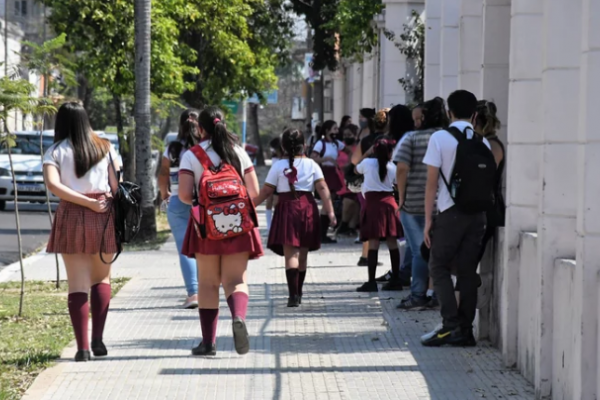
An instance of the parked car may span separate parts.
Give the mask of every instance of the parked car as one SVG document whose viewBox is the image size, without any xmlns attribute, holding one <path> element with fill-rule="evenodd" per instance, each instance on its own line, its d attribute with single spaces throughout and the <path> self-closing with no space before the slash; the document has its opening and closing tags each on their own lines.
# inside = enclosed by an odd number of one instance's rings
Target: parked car
<svg viewBox="0 0 600 400">
<path fill-rule="evenodd" d="M 95 131 L 99 136 L 108 139 L 111 143 L 115 149 L 118 155 L 118 159 L 120 166 L 121 164 L 122 167 L 123 163 L 122 157 L 120 151 L 120 146 L 119 141 L 118 134 L 114 133 L 106 133 L 102 131 Z"/>
<path fill-rule="evenodd" d="M 24 201 L 46 203 L 46 196 L 40 147 L 40 131 L 23 131 L 14 133 L 16 140 L 15 146 L 11 148 L 13 162 L 17 186 L 19 200 Z M 7 148 L 3 146 L 0 150 L 0 210 L 4 210 L 6 206 L 6 201 L 13 201 L 15 196 Z M 42 144 L 44 153 L 53 144 L 54 136 L 54 131 L 42 131 Z M 50 193 L 50 202 L 58 202 L 59 198 Z"/>
</svg>

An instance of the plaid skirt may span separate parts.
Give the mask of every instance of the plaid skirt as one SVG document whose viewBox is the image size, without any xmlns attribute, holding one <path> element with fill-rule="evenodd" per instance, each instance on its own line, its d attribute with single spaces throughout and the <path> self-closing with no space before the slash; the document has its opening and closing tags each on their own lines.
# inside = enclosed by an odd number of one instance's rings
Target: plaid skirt
<svg viewBox="0 0 600 400">
<path fill-rule="evenodd" d="M 113 202 L 108 203 L 109 210 L 105 213 L 97 213 L 88 208 L 67 201 L 61 200 L 56 211 L 47 248 L 47 253 L 72 254 L 96 254 L 101 252 L 107 254 L 115 254 L 119 250 L 116 238 L 114 219 L 114 212 L 109 212 Z M 100 198 L 105 193 L 85 194 L 89 198 Z"/>
<path fill-rule="evenodd" d="M 367 192 L 365 195 L 365 205 L 361 210 L 360 235 L 361 242 L 376 239 L 384 240 L 389 237 L 393 237 L 400 238 L 404 235 L 401 223 L 396 212 L 398 206 L 391 192 Z"/>
<path fill-rule="evenodd" d="M 268 248 L 278 255 L 283 256 L 283 248 L 285 245 L 300 248 L 307 248 L 311 251 L 315 251 L 321 248 L 321 232 L 319 210 L 312 193 L 297 191 L 298 198 L 293 197 L 292 192 L 280 193 L 279 200 L 275 210 L 271 227 L 268 239 Z"/>
<path fill-rule="evenodd" d="M 195 258 L 195 254 L 212 255 L 227 255 L 241 253 L 249 253 L 249 259 L 251 260 L 260 258 L 264 253 L 259 230 L 255 228 L 248 232 L 236 237 L 219 240 L 202 239 L 197 233 L 192 218 L 190 218 L 188 224 L 183 243 L 181 253 L 189 258 Z"/>
</svg>

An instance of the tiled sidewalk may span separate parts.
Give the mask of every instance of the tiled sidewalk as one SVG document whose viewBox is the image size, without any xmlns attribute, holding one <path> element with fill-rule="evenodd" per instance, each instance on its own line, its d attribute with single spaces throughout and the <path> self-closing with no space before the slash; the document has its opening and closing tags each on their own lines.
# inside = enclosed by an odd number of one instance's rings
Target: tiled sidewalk
<svg viewBox="0 0 600 400">
<path fill-rule="evenodd" d="M 438 312 L 401 313 L 394 308 L 403 293 L 383 292 L 374 297 L 358 294 L 353 290 L 366 277 L 366 268 L 354 267 L 360 247 L 349 243 L 325 248 L 309 257 L 310 266 L 303 305 L 297 309 L 286 308 L 287 292 L 281 258 L 270 255 L 251 263 L 249 270 L 251 300 L 248 318 L 252 350 L 246 357 L 238 356 L 233 349 L 230 316 L 224 300 L 221 304 L 217 358 L 212 359 L 192 358 L 189 350 L 199 342 L 200 330 L 197 311 L 179 310 L 184 293 L 175 250 L 171 242 L 160 251 L 122 255 L 114 269 L 114 274 L 133 277 L 112 302 L 105 335 L 110 356 L 85 363 L 70 362 L 74 349 L 66 349 L 63 360 L 40 376 L 24 399 L 184 399 L 455 399 L 533 399 L 532 389 L 518 373 L 502 367 L 499 352 L 483 344 L 474 349 L 451 348 L 431 349 L 420 347 L 419 337 L 438 323 Z M 52 257 L 46 257 L 27 267 L 28 279 L 52 279 Z M 382 248 L 380 258 L 387 262 L 387 252 Z"/>
</svg>

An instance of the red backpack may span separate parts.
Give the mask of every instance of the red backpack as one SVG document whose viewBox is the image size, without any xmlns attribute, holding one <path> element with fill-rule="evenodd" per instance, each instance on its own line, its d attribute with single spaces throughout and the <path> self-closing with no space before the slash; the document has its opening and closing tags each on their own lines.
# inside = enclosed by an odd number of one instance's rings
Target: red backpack
<svg viewBox="0 0 600 400">
<path fill-rule="evenodd" d="M 233 166 L 224 162 L 215 167 L 206 152 L 199 144 L 190 149 L 200 162 L 204 169 L 199 182 L 199 196 L 195 192 L 195 200 L 192 209 L 192 217 L 198 236 L 203 239 L 216 240 L 221 240 L 238 236 L 248 232 L 258 226 L 255 209 L 252 201 L 248 195 L 247 190 L 241 177 Z"/>
</svg>

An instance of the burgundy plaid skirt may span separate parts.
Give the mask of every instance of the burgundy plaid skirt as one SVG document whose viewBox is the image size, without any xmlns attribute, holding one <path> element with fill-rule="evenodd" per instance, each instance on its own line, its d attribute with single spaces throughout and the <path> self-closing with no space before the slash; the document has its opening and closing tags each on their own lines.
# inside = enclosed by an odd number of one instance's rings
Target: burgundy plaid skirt
<svg viewBox="0 0 600 400">
<path fill-rule="evenodd" d="M 219 240 L 202 239 L 197 233 L 192 218 L 190 218 L 188 224 L 182 247 L 182 254 L 190 258 L 195 258 L 195 254 L 212 255 L 225 255 L 241 253 L 249 253 L 249 259 L 256 259 L 264 255 L 260 234 L 257 227 L 246 233 L 236 237 Z"/>
<path fill-rule="evenodd" d="M 361 242 L 376 239 L 384 240 L 385 238 L 392 237 L 398 238 L 403 237 L 403 230 L 397 213 L 396 212 L 398 206 L 394 198 L 393 193 L 383 192 L 367 192 L 365 195 L 365 205 L 361 210 L 360 235 Z"/>
<path fill-rule="evenodd" d="M 268 239 L 268 248 L 278 255 L 283 256 L 283 248 L 285 245 L 300 248 L 307 248 L 311 251 L 318 250 L 321 246 L 320 220 L 318 207 L 312 194 L 308 192 L 297 192 L 298 199 L 294 197 L 291 192 L 279 193 L 279 202 L 276 206 Z"/>
<path fill-rule="evenodd" d="M 343 174 L 338 166 L 321 166 L 324 177 L 328 187 L 331 194 L 334 195 L 339 191 L 345 187 L 345 183 L 344 179 Z"/>
<path fill-rule="evenodd" d="M 101 252 L 107 254 L 115 254 L 118 250 L 114 221 L 114 213 L 109 212 L 103 213 L 97 213 L 88 208 L 67 201 L 61 200 L 56 211 L 47 248 L 47 253 L 72 254 L 96 254 Z M 86 194 L 85 196 L 96 199 L 106 194 L 95 193 L 97 194 Z M 112 207 L 112 202 L 107 206 Z"/>
</svg>

